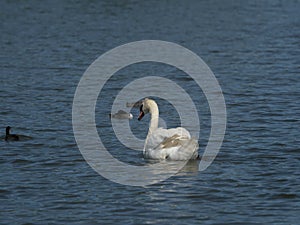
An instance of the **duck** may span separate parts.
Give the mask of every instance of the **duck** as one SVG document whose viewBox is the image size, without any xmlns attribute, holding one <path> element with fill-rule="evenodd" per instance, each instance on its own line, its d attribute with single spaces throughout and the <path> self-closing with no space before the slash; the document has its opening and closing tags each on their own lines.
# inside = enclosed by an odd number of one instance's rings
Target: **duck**
<svg viewBox="0 0 300 225">
<path fill-rule="evenodd" d="M 190 135 L 189 131 L 182 127 L 167 129 L 158 127 L 159 115 L 159 111 L 157 103 L 153 99 L 145 98 L 142 103 L 140 107 L 140 112 L 138 118 L 139 122 L 148 112 L 151 116 L 150 123 L 147 136 L 145 142 L 143 153 L 144 157 L 149 159 L 166 160 L 188 160 L 199 159 L 198 148 L 199 148 L 198 141 Z"/>
<path fill-rule="evenodd" d="M 132 119 L 133 117 L 134 116 L 130 113 L 126 112 L 122 110 L 119 110 L 117 113 L 113 114 L 109 113 L 111 114 L 109 114 L 110 118 L 123 119 Z"/>
<path fill-rule="evenodd" d="M 20 139 L 19 135 L 14 134 L 10 134 L 11 127 L 9 126 L 7 126 L 6 129 L 5 141 L 19 141 Z"/>
<path fill-rule="evenodd" d="M 128 102 L 126 103 L 126 107 L 130 108 L 128 107 L 136 108 L 140 108 L 140 107 L 142 103 L 142 101 L 139 101 L 135 102 L 132 103 L 131 101 L 130 103 Z"/>
</svg>

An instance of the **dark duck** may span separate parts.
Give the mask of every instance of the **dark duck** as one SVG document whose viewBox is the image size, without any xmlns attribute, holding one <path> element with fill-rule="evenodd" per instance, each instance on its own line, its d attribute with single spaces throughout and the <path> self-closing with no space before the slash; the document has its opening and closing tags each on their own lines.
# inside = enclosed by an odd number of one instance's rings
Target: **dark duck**
<svg viewBox="0 0 300 225">
<path fill-rule="evenodd" d="M 7 126 L 6 129 L 5 141 L 19 141 L 19 139 L 20 139 L 18 135 L 14 134 L 10 134 L 11 127 L 9 126 Z"/>
</svg>

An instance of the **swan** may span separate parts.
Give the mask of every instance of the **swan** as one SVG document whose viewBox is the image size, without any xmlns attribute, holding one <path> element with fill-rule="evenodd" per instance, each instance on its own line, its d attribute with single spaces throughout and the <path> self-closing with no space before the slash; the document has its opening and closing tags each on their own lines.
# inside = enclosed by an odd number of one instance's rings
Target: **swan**
<svg viewBox="0 0 300 225">
<path fill-rule="evenodd" d="M 153 99 L 145 98 L 142 103 L 140 107 L 140 113 L 138 119 L 139 121 L 143 118 L 145 114 L 150 113 L 151 117 L 150 124 L 143 151 L 144 156 L 145 158 L 156 159 L 181 160 L 198 159 L 198 142 L 195 138 L 191 138 L 190 133 L 186 129 L 181 127 L 175 128 L 170 129 L 158 128 L 159 112 L 157 104 Z"/>
<path fill-rule="evenodd" d="M 19 139 L 20 139 L 18 135 L 14 134 L 10 134 L 11 127 L 9 126 L 7 126 L 6 129 L 5 141 L 19 141 Z"/>
</svg>

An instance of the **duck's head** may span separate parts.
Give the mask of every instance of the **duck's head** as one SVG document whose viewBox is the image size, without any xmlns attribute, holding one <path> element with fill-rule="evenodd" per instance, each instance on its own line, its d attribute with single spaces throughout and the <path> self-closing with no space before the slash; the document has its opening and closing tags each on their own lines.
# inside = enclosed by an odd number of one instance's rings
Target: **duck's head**
<svg viewBox="0 0 300 225">
<path fill-rule="evenodd" d="M 10 131 L 11 127 L 9 126 L 7 126 L 6 129 L 6 134 L 8 135 Z"/>
<path fill-rule="evenodd" d="M 130 112 L 128 116 L 130 120 L 131 118 L 132 120 L 133 116 Z"/>
</svg>

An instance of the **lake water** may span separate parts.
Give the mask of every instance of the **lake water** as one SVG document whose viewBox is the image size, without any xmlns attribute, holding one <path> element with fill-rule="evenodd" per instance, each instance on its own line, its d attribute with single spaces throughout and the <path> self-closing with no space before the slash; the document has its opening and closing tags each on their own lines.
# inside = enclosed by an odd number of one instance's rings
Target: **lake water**
<svg viewBox="0 0 300 225">
<path fill-rule="evenodd" d="M 0 125 L 4 135 L 6 125 L 12 126 L 14 133 L 32 136 L 32 140 L 16 142 L 0 141 L 0 224 L 299 224 L 300 213 L 300 146 L 299 128 L 300 124 L 300 76 L 300 26 L 299 1 L 165 1 L 68 1 L 36 1 L 24 2 L 0 1 L 1 43 Z M 227 128 L 223 144 L 216 159 L 207 170 L 200 172 L 193 170 L 197 164 L 192 163 L 188 169 L 162 182 L 144 187 L 124 186 L 103 178 L 87 164 L 77 147 L 72 128 L 72 103 L 77 84 L 88 66 L 100 55 L 113 48 L 129 42 L 150 39 L 174 42 L 187 48 L 199 55 L 213 71 L 223 91 L 227 108 Z M 122 69 L 111 78 L 100 94 L 96 109 L 96 123 L 103 142 L 112 155 L 125 162 L 139 165 L 146 164 L 140 152 L 131 150 L 123 146 L 114 135 L 108 115 L 115 97 L 123 86 L 138 78 L 155 75 L 171 79 L 184 87 L 196 104 L 201 120 L 199 154 L 204 151 L 210 133 L 210 111 L 204 96 L 187 75 L 172 67 L 155 63 L 141 63 Z M 172 106 L 162 99 L 157 99 L 161 110 L 161 116 L 169 127 L 176 127 L 180 118 Z M 132 132 L 140 139 L 145 139 L 149 118 L 141 122 L 136 121 L 138 110 L 131 109 L 135 119 L 130 121 Z"/>
</svg>

